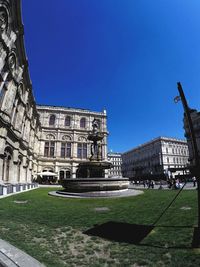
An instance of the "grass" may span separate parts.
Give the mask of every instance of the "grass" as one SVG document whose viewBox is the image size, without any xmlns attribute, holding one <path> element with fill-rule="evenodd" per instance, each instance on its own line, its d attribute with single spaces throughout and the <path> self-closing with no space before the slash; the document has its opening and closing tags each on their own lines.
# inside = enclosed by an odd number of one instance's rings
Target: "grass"
<svg viewBox="0 0 200 267">
<path fill-rule="evenodd" d="M 196 190 L 186 190 L 182 192 L 176 201 L 161 219 L 147 237 L 138 245 L 116 242 L 97 237 L 88 236 L 82 233 L 91 228 L 96 224 L 102 224 L 110 221 L 149 225 L 153 223 L 175 195 L 178 191 L 158 190 L 145 190 L 145 194 L 134 197 L 106 199 L 65 199 L 48 196 L 49 188 L 42 188 L 0 200 L 0 237 L 28 253 L 49 267 L 82 266 L 100 267 L 101 266 L 130 266 L 134 267 L 147 266 L 157 267 L 168 266 L 200 266 L 200 249 L 192 249 L 191 246 L 193 231 L 193 225 L 197 225 L 197 194 Z M 98 212 L 94 209 L 98 207 L 106 207 L 110 210 L 103 212 Z M 24 204 L 18 204 L 14 202 L 16 200 L 29 200 Z M 189 207 L 192 209 L 180 209 L 183 207 Z"/>
</svg>

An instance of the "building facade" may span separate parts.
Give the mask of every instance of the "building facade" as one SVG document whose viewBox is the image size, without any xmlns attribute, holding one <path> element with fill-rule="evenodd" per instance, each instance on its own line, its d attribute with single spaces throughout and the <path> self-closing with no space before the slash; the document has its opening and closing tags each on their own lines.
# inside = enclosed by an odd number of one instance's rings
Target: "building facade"
<svg viewBox="0 0 200 267">
<path fill-rule="evenodd" d="M 122 158 L 121 153 L 117 153 L 109 152 L 107 155 L 108 159 L 112 164 L 112 168 L 108 170 L 108 177 L 114 177 L 116 176 L 121 177 L 122 175 L 121 167 L 122 163 Z"/>
<path fill-rule="evenodd" d="M 37 154 L 39 142 L 40 125 L 35 102 L 32 92 L 32 85 L 29 75 L 27 58 L 25 52 L 23 36 L 24 30 L 21 18 L 21 9 L 19 0 L 14 1 L 8 0 L 0 0 L 0 183 L 19 182 L 29 182 L 32 178 L 32 171 L 37 169 Z"/>
<path fill-rule="evenodd" d="M 58 179 L 69 178 L 76 178 L 76 174 L 78 166 L 81 162 L 88 161 L 91 155 L 91 141 L 87 140 L 88 135 L 92 130 L 92 123 L 94 119 L 98 122 L 98 127 L 100 132 L 103 133 L 104 137 L 101 144 L 101 151 L 103 160 L 107 160 L 107 118 L 106 111 L 100 112 L 95 112 L 87 110 L 52 106 L 44 106 L 38 105 L 37 108 L 39 114 L 41 126 L 41 131 L 38 155 L 38 172 L 47 171 L 51 171 L 58 174 Z"/>
<path fill-rule="evenodd" d="M 193 125 L 195 135 L 197 144 L 198 152 L 200 158 L 200 112 L 194 109 L 191 109 L 190 112 L 191 117 Z M 185 136 L 187 139 L 189 151 L 189 159 L 190 165 L 195 165 L 194 158 L 191 140 L 189 130 L 188 124 L 186 118 L 184 118 L 184 122 Z"/>
<path fill-rule="evenodd" d="M 144 178 L 152 176 L 157 177 L 168 177 L 183 174 L 184 168 L 188 166 L 189 160 L 188 162 L 189 156 L 188 146 L 186 141 L 173 138 L 159 137 L 152 140 L 133 149 L 122 154 L 122 173 L 124 177 L 128 177 L 132 179 L 137 179 Z"/>
</svg>

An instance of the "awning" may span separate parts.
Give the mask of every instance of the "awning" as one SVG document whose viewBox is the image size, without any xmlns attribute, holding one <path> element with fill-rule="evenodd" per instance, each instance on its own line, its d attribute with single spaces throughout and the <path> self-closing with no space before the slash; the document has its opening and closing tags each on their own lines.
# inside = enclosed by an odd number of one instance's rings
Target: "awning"
<svg viewBox="0 0 200 267">
<path fill-rule="evenodd" d="M 46 171 L 38 173 L 37 174 L 37 175 L 42 176 L 58 176 L 58 174 L 52 172 Z"/>
</svg>

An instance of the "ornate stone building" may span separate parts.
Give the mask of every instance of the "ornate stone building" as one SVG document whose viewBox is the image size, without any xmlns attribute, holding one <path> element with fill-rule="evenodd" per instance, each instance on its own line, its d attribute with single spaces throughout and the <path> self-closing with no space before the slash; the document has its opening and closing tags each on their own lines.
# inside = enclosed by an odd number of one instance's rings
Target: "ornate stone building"
<svg viewBox="0 0 200 267">
<path fill-rule="evenodd" d="M 40 125 L 34 98 L 32 92 L 32 86 L 29 75 L 28 64 L 25 51 L 23 38 L 24 30 L 21 18 L 21 9 L 19 0 L 12 1 L 10 0 L 0 0 L 0 182 L 26 182 L 31 181 L 33 169 L 37 170 L 37 154 L 39 143 Z"/>
<path fill-rule="evenodd" d="M 101 145 L 102 156 L 105 161 L 107 158 L 107 120 L 106 111 L 100 112 L 95 112 L 87 110 L 52 106 L 44 106 L 38 105 L 37 109 L 39 113 L 42 129 L 38 154 L 38 158 L 39 172 L 44 171 L 51 171 L 58 174 L 59 179 L 66 178 L 76 178 L 76 174 L 79 163 L 88 160 L 91 155 L 90 146 L 91 142 L 87 140 L 87 136 L 92 129 L 92 122 L 95 118 L 98 122 L 99 130 L 105 135 Z"/>
<path fill-rule="evenodd" d="M 189 153 L 188 148 L 187 141 L 173 138 L 159 137 L 152 140 L 133 149 L 122 154 L 122 170 L 123 176 L 135 179 L 144 178 L 152 175 L 152 177 L 170 176 L 180 175 L 183 173 L 183 169 L 188 166 Z"/>
<path fill-rule="evenodd" d="M 112 164 L 112 168 L 108 170 L 108 175 L 109 177 L 122 176 L 121 168 L 122 162 L 122 157 L 121 153 L 119 153 L 109 152 L 107 155 L 108 159 Z"/>
</svg>

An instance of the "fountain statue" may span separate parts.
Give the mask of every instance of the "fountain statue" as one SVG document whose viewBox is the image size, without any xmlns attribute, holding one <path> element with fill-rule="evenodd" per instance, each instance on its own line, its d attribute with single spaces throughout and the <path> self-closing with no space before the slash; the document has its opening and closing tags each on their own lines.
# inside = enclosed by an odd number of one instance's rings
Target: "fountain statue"
<svg viewBox="0 0 200 267">
<path fill-rule="evenodd" d="M 105 196 L 114 195 L 110 193 L 116 191 L 120 194 L 120 190 L 128 189 L 129 182 L 128 178 L 117 177 L 113 178 L 105 178 L 105 170 L 111 168 L 112 166 L 111 162 L 103 160 L 102 149 L 102 142 L 105 135 L 99 131 L 98 121 L 95 118 L 92 123 L 92 130 L 88 136 L 88 140 L 92 142 L 90 147 L 91 155 L 88 161 L 80 163 L 77 172 L 77 178 L 72 179 L 65 179 L 61 180 L 61 185 L 65 188 L 65 192 L 59 192 L 68 194 L 67 193 L 71 192 L 78 193 L 89 192 L 94 195 L 95 192 L 98 192 L 98 196 L 101 195 Z"/>
</svg>

